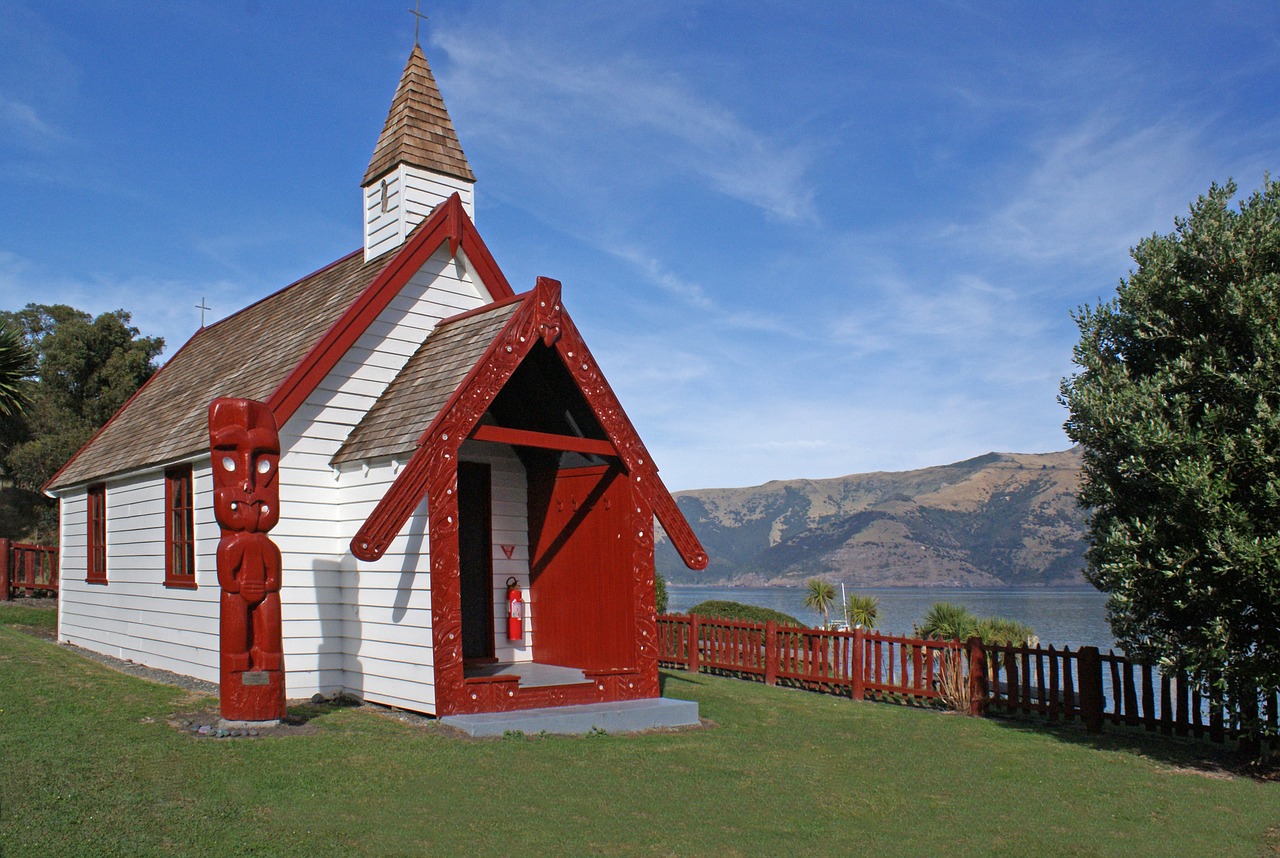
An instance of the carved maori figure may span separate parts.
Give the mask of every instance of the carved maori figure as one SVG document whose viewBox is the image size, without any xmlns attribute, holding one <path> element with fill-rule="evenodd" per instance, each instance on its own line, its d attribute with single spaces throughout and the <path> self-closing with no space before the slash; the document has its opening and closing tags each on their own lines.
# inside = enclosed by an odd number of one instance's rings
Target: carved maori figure
<svg viewBox="0 0 1280 858">
<path fill-rule="evenodd" d="M 216 556 L 220 588 L 221 708 L 224 719 L 240 721 L 277 720 L 285 715 L 280 596 L 282 555 L 267 533 L 279 522 L 279 436 L 274 416 L 268 406 L 250 399 L 215 399 L 208 410 L 214 493 L 213 511 L 222 531 Z"/>
</svg>

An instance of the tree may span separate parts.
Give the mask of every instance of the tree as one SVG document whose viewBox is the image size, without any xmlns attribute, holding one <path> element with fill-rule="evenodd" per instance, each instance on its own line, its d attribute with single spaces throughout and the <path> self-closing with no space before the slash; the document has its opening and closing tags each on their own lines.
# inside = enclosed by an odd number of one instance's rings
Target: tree
<svg viewBox="0 0 1280 858">
<path fill-rule="evenodd" d="M 664 578 L 659 572 L 655 572 L 655 601 L 656 613 L 661 615 L 667 612 L 669 598 L 666 583 Z"/>
<path fill-rule="evenodd" d="M 807 607 L 821 613 L 823 629 L 829 625 L 829 612 L 836 599 L 834 586 L 829 582 L 814 577 L 806 582 L 807 591 L 803 604 Z"/>
<path fill-rule="evenodd" d="M 958 639 L 963 641 L 979 633 L 980 620 L 963 606 L 948 602 L 935 602 L 930 607 L 917 631 L 920 636 L 924 638 L 949 640 Z"/>
<path fill-rule="evenodd" d="M 35 356 L 17 327 L 6 323 L 0 323 L 0 415 L 11 418 L 16 418 L 29 399 L 29 382 L 35 371 Z"/>
<path fill-rule="evenodd" d="M 879 606 L 879 598 L 872 596 L 864 596 L 853 593 L 849 593 L 844 606 L 845 618 L 850 627 L 862 626 L 867 629 L 875 629 L 877 621 Z"/>
<path fill-rule="evenodd" d="M 1081 335 L 1073 355 L 1079 371 L 1062 382 L 1060 400 L 1070 411 L 1065 431 L 1084 451 L 1079 500 L 1089 511 L 1088 580 L 1110 595 L 1107 612 L 1116 639 L 1128 652 L 1188 670 L 1214 697 L 1237 703 L 1251 731 L 1262 729 L 1256 714 L 1259 690 L 1280 688 L 1280 321 L 1280 184 L 1266 177 L 1262 189 L 1232 208 L 1236 184 L 1214 185 L 1191 206 L 1189 217 L 1175 219 L 1173 233 L 1146 237 L 1130 252 L 1137 266 L 1109 301 L 1073 314 Z"/>
<path fill-rule="evenodd" d="M 138 329 L 130 325 L 131 314 L 121 309 L 95 317 L 67 305 L 28 305 L 18 312 L 0 312 L 0 326 L 17 328 L 35 360 L 35 380 L 27 383 L 29 403 L 18 417 L 0 422 L 0 465 L 14 485 L 32 497 L 52 476 L 156 370 L 156 360 L 164 345 L 162 337 L 140 337 Z M 43 502 L 46 529 L 57 520 L 51 505 Z"/>
</svg>

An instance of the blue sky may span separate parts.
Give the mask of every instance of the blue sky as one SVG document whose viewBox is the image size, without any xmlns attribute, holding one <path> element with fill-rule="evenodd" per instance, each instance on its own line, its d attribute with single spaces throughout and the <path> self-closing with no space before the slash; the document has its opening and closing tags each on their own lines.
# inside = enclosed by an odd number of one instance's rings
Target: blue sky
<svg viewBox="0 0 1280 858">
<path fill-rule="evenodd" d="M 431 1 L 421 40 L 478 181 L 477 225 L 517 291 L 544 274 L 563 281 L 566 304 L 674 490 L 937 465 L 990 451 L 1044 452 L 1068 447 L 1056 394 L 1077 337 L 1070 311 L 1110 294 L 1129 268 L 1128 248 L 1144 235 L 1169 231 L 1194 197 L 1231 176 L 1248 192 L 1280 166 L 1280 7 L 1273 3 L 1045 4 L 754 2 L 537 3 Z M 95 312 L 125 307 L 145 334 L 165 336 L 170 354 L 197 329 L 202 296 L 218 319 L 360 246 L 359 186 L 414 36 L 407 0 L 304 4 L 277 2 L 0 2 L 0 310 L 60 301 Z"/>
</svg>

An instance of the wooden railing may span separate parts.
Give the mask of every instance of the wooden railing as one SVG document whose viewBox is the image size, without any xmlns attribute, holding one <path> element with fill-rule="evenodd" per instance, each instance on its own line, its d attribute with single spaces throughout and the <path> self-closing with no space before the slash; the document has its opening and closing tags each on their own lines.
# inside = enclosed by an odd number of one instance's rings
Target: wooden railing
<svg viewBox="0 0 1280 858">
<path fill-rule="evenodd" d="M 856 630 L 845 632 L 723 620 L 691 616 L 668 615 L 659 618 L 659 659 L 664 665 L 720 673 L 848 695 L 861 699 L 868 696 L 892 696 L 913 701 L 934 699 L 939 695 L 937 679 L 939 659 L 942 652 L 964 649 L 959 641 L 931 641 Z"/>
<path fill-rule="evenodd" d="M 669 615 L 658 618 L 659 662 L 666 666 L 709 671 L 864 699 L 871 698 L 930 705 L 942 698 L 951 706 L 966 706 L 972 715 L 997 714 L 1041 717 L 1048 721 L 1079 721 L 1095 733 L 1108 723 L 1215 741 L 1246 738 L 1244 723 L 1260 717 L 1269 736 L 1280 736 L 1280 689 L 1265 690 L 1233 707 L 1207 698 L 1188 675 L 1132 661 L 1122 654 L 1100 652 L 1096 647 L 1068 648 L 985 645 L 980 639 L 939 641 L 856 630 L 846 632 L 733 621 L 695 616 Z"/>
<path fill-rule="evenodd" d="M 57 547 L 18 543 L 8 539 L 0 539 L 0 602 L 12 599 L 17 592 L 22 591 L 29 595 L 42 592 L 57 593 L 59 585 L 59 560 Z"/>
</svg>

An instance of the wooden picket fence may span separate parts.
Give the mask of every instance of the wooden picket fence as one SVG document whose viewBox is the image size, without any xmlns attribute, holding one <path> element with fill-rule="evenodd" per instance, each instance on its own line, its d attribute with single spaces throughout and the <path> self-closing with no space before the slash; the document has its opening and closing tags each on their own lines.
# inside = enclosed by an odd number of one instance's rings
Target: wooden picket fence
<svg viewBox="0 0 1280 858">
<path fill-rule="evenodd" d="M 679 615 L 658 617 L 659 662 L 665 666 L 717 673 L 864 699 L 882 699 L 920 705 L 946 704 L 979 715 L 1037 716 L 1049 721 L 1081 721 L 1091 732 L 1100 732 L 1107 723 L 1220 742 L 1244 738 L 1243 723 L 1261 715 L 1270 736 L 1280 735 L 1280 689 L 1265 690 L 1236 710 L 1203 695 L 1187 675 L 1136 662 L 1114 652 L 1102 653 L 1095 647 L 1069 648 L 985 645 L 978 637 L 965 642 L 929 640 L 864 631 L 831 631 Z"/>
<path fill-rule="evenodd" d="M 9 601 L 20 591 L 28 595 L 44 593 L 55 594 L 59 587 L 59 556 L 57 547 L 20 543 L 7 539 L 0 539 L 0 601 Z"/>
</svg>

